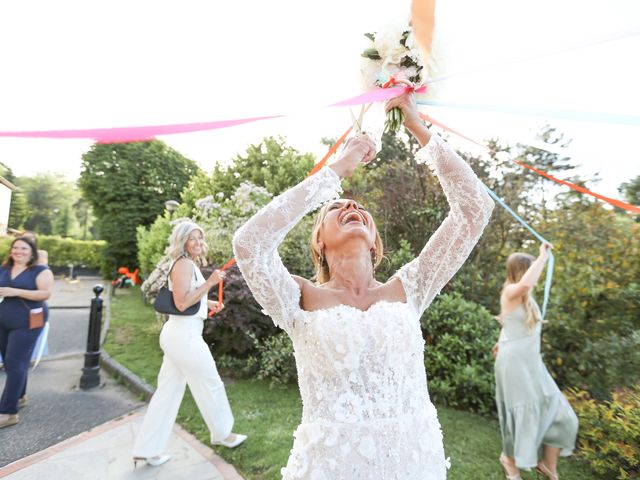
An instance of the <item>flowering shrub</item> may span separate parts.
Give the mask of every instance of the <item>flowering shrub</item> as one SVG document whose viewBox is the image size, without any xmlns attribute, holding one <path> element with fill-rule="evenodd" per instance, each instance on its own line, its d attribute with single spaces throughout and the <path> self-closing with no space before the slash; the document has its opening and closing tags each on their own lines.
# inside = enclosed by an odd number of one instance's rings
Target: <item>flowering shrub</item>
<svg viewBox="0 0 640 480">
<path fill-rule="evenodd" d="M 278 330 L 258 305 L 238 269 L 235 265 L 228 270 L 224 288 L 224 301 L 226 308 L 205 324 L 204 337 L 207 343 L 214 346 L 217 355 L 229 355 L 245 359 L 256 352 L 257 345 L 265 338 L 276 334 Z M 244 181 L 230 197 L 226 198 L 222 191 L 197 200 L 193 220 L 203 228 L 209 249 L 208 256 L 211 264 L 200 269 L 206 279 L 215 268 L 219 268 L 232 257 L 232 238 L 235 231 L 273 197 L 266 189 Z M 153 301 L 158 291 L 165 283 L 171 262 L 165 255 L 169 233 L 175 224 L 186 219 L 182 218 L 169 222 L 168 217 L 159 217 L 149 229 L 138 228 L 138 241 L 141 265 L 148 265 L 153 261 L 155 266 L 142 285 L 142 291 L 149 302 Z M 280 255 L 292 273 L 310 277 L 313 272 L 308 246 L 312 218 L 306 218 L 289 234 L 280 249 Z M 217 299 L 219 291 L 215 288 L 210 291 L 209 299 Z"/>
<path fill-rule="evenodd" d="M 566 394 L 580 421 L 580 428 L 578 434 L 579 456 L 586 460 L 594 470 L 604 478 L 621 480 L 632 478 L 637 478 L 640 474 L 640 386 L 636 386 L 618 390 L 613 392 L 611 401 L 599 402 L 595 400 L 585 391 L 571 388 Z"/>
</svg>

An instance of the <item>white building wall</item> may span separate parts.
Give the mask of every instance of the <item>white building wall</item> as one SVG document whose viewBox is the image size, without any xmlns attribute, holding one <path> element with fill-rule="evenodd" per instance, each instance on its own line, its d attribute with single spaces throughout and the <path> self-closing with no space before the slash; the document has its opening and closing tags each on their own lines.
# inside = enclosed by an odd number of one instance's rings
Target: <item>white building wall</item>
<svg viewBox="0 0 640 480">
<path fill-rule="evenodd" d="M 0 183 L 0 235 L 7 235 L 7 230 L 9 215 L 11 200 L 12 190 L 4 184 Z"/>
</svg>

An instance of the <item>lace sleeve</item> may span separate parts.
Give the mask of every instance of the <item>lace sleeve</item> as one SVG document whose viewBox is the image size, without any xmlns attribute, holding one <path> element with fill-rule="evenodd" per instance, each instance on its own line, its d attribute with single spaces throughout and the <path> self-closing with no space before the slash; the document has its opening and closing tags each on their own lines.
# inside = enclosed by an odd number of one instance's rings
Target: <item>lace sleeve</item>
<svg viewBox="0 0 640 480">
<path fill-rule="evenodd" d="M 450 211 L 447 217 L 429 240 L 418 257 L 401 268 L 396 275 L 402 282 L 408 302 L 412 304 L 420 316 L 435 297 L 463 264 L 478 241 L 489 219 L 495 203 L 486 192 L 484 186 L 471 169 L 439 136 L 433 134 L 428 144 L 416 154 L 416 162 L 426 163 L 438 177 L 449 204 Z"/>
<path fill-rule="evenodd" d="M 278 254 L 278 247 L 290 230 L 308 213 L 314 210 L 327 201 L 337 198 L 341 192 L 340 179 L 331 168 L 324 168 L 317 173 L 275 198 L 238 229 L 234 236 L 233 243 L 234 254 L 241 272 L 256 299 L 276 325 L 288 332 L 293 313 L 299 308 L 300 291 L 298 285 L 284 266 Z"/>
</svg>

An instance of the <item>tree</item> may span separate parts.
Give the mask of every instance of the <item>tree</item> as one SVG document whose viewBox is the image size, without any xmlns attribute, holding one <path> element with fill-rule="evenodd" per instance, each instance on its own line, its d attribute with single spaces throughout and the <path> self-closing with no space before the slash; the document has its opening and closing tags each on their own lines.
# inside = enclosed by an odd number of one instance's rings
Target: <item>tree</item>
<svg viewBox="0 0 640 480">
<path fill-rule="evenodd" d="M 310 154 L 301 154 L 295 149 L 286 145 L 283 138 L 266 137 L 258 145 L 248 145 L 245 155 L 239 155 L 226 165 L 217 164 L 210 176 L 202 173 L 195 177 L 185 191 L 182 198 L 183 207 L 177 213 L 187 216 L 192 214 L 197 200 L 211 194 L 220 194 L 222 198 L 229 198 L 243 182 L 249 182 L 255 185 L 263 187 L 270 193 L 276 195 L 300 182 L 307 175 L 314 163 L 314 156 Z"/>
<path fill-rule="evenodd" d="M 636 206 L 640 206 L 640 175 L 639 175 L 627 182 L 621 184 L 619 188 L 620 193 L 624 196 L 625 200 L 629 203 Z M 640 223 L 640 215 L 636 215 L 636 221 Z"/>
<path fill-rule="evenodd" d="M 24 223 L 24 227 L 37 233 L 50 235 L 59 233 L 53 228 L 57 218 L 66 208 L 70 206 L 78 195 L 74 183 L 62 175 L 50 173 L 40 173 L 31 177 L 20 177 L 16 179 L 17 184 L 24 192 L 28 207 L 28 213 Z"/>
<path fill-rule="evenodd" d="M 97 232 L 95 230 L 94 226 L 95 218 L 90 204 L 81 196 L 73 206 L 79 227 L 79 237 L 83 240 L 87 240 L 87 237 L 92 238 L 96 237 Z"/>
<path fill-rule="evenodd" d="M 105 252 L 108 261 L 120 265 L 132 267 L 136 266 L 136 228 L 140 225 L 146 226 L 151 224 L 164 209 L 165 200 L 178 198 L 191 177 L 200 171 L 196 163 L 172 149 L 161 141 L 153 140 L 144 142 L 109 144 L 94 144 L 89 151 L 84 154 L 79 184 L 85 198 L 90 204 L 96 217 L 96 222 L 101 238 L 107 241 Z"/>
</svg>

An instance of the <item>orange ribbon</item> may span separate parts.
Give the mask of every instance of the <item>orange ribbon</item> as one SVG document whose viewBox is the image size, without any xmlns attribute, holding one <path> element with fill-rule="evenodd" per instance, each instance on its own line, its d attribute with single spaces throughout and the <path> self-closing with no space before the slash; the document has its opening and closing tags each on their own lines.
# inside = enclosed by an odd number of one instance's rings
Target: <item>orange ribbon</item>
<svg viewBox="0 0 640 480">
<path fill-rule="evenodd" d="M 547 173 L 529 165 L 510 158 L 510 160 L 522 167 L 530 170 L 546 178 L 555 182 L 569 187 L 578 192 L 589 195 L 604 201 L 619 208 L 639 214 L 640 214 L 640 207 L 593 192 L 585 188 L 567 181 L 559 179 Z M 421 118 L 474 144 L 484 148 L 493 154 L 498 153 L 489 147 L 439 122 L 428 115 L 420 113 Z"/>
</svg>

